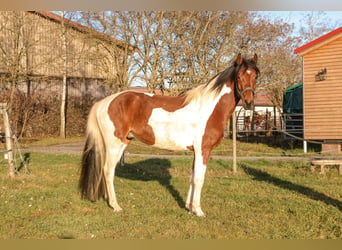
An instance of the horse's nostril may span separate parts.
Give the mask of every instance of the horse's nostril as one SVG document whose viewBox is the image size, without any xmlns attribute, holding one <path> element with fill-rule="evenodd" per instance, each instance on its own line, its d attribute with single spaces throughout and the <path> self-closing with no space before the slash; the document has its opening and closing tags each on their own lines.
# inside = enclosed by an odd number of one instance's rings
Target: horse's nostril
<svg viewBox="0 0 342 250">
<path fill-rule="evenodd" d="M 252 101 L 253 102 L 249 102 L 245 101 L 243 107 L 244 105 L 244 109 L 247 110 L 253 110 L 254 108 L 254 102 Z"/>
</svg>

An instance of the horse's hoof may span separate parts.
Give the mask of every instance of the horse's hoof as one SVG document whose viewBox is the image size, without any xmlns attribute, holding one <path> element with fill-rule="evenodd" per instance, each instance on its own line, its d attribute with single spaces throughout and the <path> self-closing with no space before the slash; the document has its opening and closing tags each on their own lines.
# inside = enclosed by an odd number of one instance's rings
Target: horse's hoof
<svg viewBox="0 0 342 250">
<path fill-rule="evenodd" d="M 110 206 L 112 207 L 114 212 L 121 212 L 124 210 L 118 205 L 112 205 L 114 206 Z"/>
<path fill-rule="evenodd" d="M 206 216 L 203 211 L 196 211 L 198 212 L 194 212 L 196 216 L 201 217 L 206 217 Z"/>
<path fill-rule="evenodd" d="M 114 209 L 112 210 L 116 213 L 120 213 L 123 212 L 123 209 L 119 208 L 121 209 Z"/>
<path fill-rule="evenodd" d="M 206 217 L 205 213 L 200 209 L 194 210 L 189 209 L 188 211 L 187 209 L 187 213 L 189 214 L 193 214 L 199 217 Z"/>
</svg>

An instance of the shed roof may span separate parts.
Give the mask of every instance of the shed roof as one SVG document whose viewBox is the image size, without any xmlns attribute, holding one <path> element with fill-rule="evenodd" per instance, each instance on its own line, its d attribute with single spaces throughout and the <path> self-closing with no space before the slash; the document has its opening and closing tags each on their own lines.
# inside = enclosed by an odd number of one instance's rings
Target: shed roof
<svg viewBox="0 0 342 250">
<path fill-rule="evenodd" d="M 297 53 L 302 56 L 303 55 L 309 52 L 314 49 L 319 47 L 338 38 L 338 37 L 342 36 L 342 27 L 340 27 L 308 43 L 294 50 L 294 53 L 297 54 Z"/>
<path fill-rule="evenodd" d="M 292 92 L 293 91 L 298 88 L 302 88 L 303 87 L 303 83 L 298 83 L 300 84 L 297 84 L 293 86 L 289 87 L 286 89 L 285 89 L 284 93 Z"/>
</svg>

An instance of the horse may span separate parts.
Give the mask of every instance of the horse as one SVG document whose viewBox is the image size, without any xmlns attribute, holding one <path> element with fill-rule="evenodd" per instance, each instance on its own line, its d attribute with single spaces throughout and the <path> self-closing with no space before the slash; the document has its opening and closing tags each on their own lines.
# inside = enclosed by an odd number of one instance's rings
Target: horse
<svg viewBox="0 0 342 250">
<path fill-rule="evenodd" d="M 82 198 L 95 201 L 103 197 L 107 200 L 109 206 L 116 212 L 123 211 L 117 201 L 114 185 L 115 168 L 125 149 L 132 139 L 135 138 L 148 145 L 171 150 L 189 150 L 194 152 L 190 185 L 186 200 L 186 207 L 187 211 L 200 217 L 205 216 L 200 204 L 201 192 L 211 151 L 222 141 L 226 123 L 241 98 L 246 107 L 252 104 L 255 92 L 257 78 L 260 72 L 257 66 L 257 55 L 250 59 L 244 59 L 240 52 L 230 67 L 219 73 L 206 83 L 190 90 L 179 96 L 163 96 L 146 93 L 142 93 L 128 90 L 111 95 L 95 103 L 91 109 L 88 117 L 85 143 L 82 158 L 79 183 L 79 187 Z"/>
</svg>

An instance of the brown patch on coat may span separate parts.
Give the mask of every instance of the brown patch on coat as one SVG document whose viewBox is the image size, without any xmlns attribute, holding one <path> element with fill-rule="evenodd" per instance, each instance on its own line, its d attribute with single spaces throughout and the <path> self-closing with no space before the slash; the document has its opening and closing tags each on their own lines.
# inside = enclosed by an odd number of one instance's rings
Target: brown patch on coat
<svg viewBox="0 0 342 250">
<path fill-rule="evenodd" d="M 130 141 L 127 137 L 129 132 L 133 133 L 135 137 L 144 143 L 151 145 L 155 145 L 155 136 L 152 127 L 147 124 L 154 108 L 161 108 L 169 112 L 173 112 L 185 106 L 184 102 L 185 98 L 184 95 L 176 97 L 154 95 L 150 96 L 145 94 L 131 91 L 127 91 L 114 98 L 110 104 L 108 110 L 108 114 L 115 127 L 114 135 L 127 145 Z"/>
<path fill-rule="evenodd" d="M 224 94 L 216 105 L 213 111 L 208 120 L 202 140 L 202 147 L 203 165 L 207 165 L 209 160 L 210 154 L 213 149 L 220 144 L 223 138 L 224 134 L 224 130 L 229 117 L 230 117 L 235 108 L 235 102 L 234 93 Z"/>
</svg>

